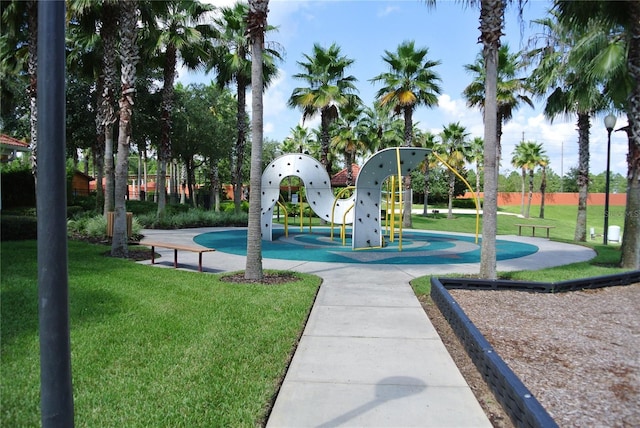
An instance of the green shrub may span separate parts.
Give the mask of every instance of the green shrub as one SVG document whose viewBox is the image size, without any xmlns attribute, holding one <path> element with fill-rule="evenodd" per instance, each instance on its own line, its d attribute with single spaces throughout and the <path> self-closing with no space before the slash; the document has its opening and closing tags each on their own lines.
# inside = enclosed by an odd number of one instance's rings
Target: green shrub
<svg viewBox="0 0 640 428">
<path fill-rule="evenodd" d="M 82 215 L 85 211 L 83 207 L 81 206 L 77 206 L 73 205 L 75 206 L 67 206 L 67 219 L 71 219 L 76 218 Z"/>
<path fill-rule="evenodd" d="M 464 199 L 455 199 L 452 201 L 452 205 L 454 208 L 471 209 L 475 209 L 476 207 L 474 199 L 466 199 L 462 198 Z"/>
<path fill-rule="evenodd" d="M 134 216 L 149 214 L 155 214 L 157 211 L 157 204 L 152 201 L 148 201 L 130 200 L 126 202 L 126 208 L 127 212 L 132 212 Z"/>
<path fill-rule="evenodd" d="M 72 196 L 68 198 L 67 203 L 68 206 L 77 206 L 81 207 L 86 212 L 90 212 L 95 213 L 97 207 L 96 203 L 97 196 L 94 194 L 87 196 Z M 102 209 L 102 207 L 99 208 Z"/>
<path fill-rule="evenodd" d="M 156 214 L 150 214 L 142 215 L 137 218 L 141 227 L 155 229 L 171 229 L 201 227 L 218 227 L 241 226 L 247 226 L 248 220 L 248 216 L 245 212 L 237 215 L 231 209 L 231 212 L 220 212 L 208 211 L 200 209 L 191 209 L 187 212 L 173 214 L 167 213 L 161 218 L 157 218 Z"/>
<path fill-rule="evenodd" d="M 5 241 L 12 241 L 37 239 L 37 220 L 35 216 L 25 216 L 3 215 L 0 218 L 0 240 Z"/>
</svg>

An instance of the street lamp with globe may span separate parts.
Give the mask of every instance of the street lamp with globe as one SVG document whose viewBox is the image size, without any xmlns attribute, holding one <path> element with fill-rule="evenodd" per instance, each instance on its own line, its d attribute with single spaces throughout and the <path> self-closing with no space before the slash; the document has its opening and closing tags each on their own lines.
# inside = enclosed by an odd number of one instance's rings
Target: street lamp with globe
<svg viewBox="0 0 640 428">
<path fill-rule="evenodd" d="M 607 148 L 606 174 L 605 189 L 605 198 L 604 221 L 603 242 L 604 246 L 608 244 L 608 231 L 609 209 L 609 198 L 610 176 L 610 157 L 611 135 L 616 123 L 616 117 L 612 114 L 608 114 L 604 119 L 604 123 L 608 133 Z"/>
</svg>

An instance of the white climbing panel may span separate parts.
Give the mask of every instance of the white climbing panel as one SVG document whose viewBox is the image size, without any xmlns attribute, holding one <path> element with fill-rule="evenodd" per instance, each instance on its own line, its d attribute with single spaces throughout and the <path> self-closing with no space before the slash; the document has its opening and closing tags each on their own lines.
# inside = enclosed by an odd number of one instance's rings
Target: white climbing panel
<svg viewBox="0 0 640 428">
<path fill-rule="evenodd" d="M 328 174 L 321 164 L 311 156 L 303 154 L 286 154 L 275 159 L 266 168 L 262 175 L 261 222 L 262 239 L 272 241 L 273 209 L 279 197 L 280 184 L 287 176 L 297 176 L 303 180 L 309 205 L 318 216 L 328 222 L 331 222 L 331 212 L 335 202 L 334 223 L 341 224 L 345 212 L 355 203 L 355 208 L 349 211 L 345 219 L 346 224 L 353 223 L 352 240 L 352 248 L 356 249 L 382 246 L 381 209 L 381 191 L 383 182 L 391 175 L 398 175 L 398 166 L 402 176 L 407 175 L 420 164 L 432 150 L 423 148 L 402 147 L 381 150 L 368 159 L 360 171 L 356 183 L 356 191 L 352 198 L 335 201 Z"/>
<path fill-rule="evenodd" d="M 420 164 L 431 151 L 431 149 L 407 147 L 383 149 L 368 159 L 360 171 L 356 183 L 356 201 L 354 209 L 354 214 L 352 238 L 352 248 L 356 249 L 382 246 L 381 199 L 382 183 L 391 175 L 398 175 L 398 167 L 400 167 L 400 175 L 407 175 Z"/>
<path fill-rule="evenodd" d="M 262 239 L 272 241 L 273 209 L 279 197 L 280 184 L 285 177 L 294 176 L 301 178 L 305 186 L 307 202 L 313 211 L 321 218 L 329 222 L 331 221 L 331 213 L 335 199 L 331 186 L 330 177 L 321 163 L 311 156 L 297 153 L 299 154 L 285 154 L 273 160 L 266 168 L 262 175 L 261 224 Z M 343 199 L 336 201 L 333 221 L 337 224 L 342 224 L 344 214 L 347 209 L 353 205 L 353 197 L 349 199 Z M 353 217 L 353 210 L 351 210 L 345 220 L 347 224 L 351 224 Z"/>
</svg>

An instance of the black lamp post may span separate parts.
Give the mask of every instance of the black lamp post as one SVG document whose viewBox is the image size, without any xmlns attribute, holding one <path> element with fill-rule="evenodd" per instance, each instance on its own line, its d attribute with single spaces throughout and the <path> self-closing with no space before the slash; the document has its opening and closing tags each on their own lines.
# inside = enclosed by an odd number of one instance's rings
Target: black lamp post
<svg viewBox="0 0 640 428">
<path fill-rule="evenodd" d="M 604 119 L 604 123 L 608 133 L 607 150 L 606 176 L 605 187 L 605 198 L 604 221 L 603 242 L 604 246 L 608 244 L 608 231 L 609 209 L 609 198 L 610 176 L 610 154 L 611 138 L 611 134 L 616 123 L 616 117 L 612 114 L 608 114 Z"/>
</svg>

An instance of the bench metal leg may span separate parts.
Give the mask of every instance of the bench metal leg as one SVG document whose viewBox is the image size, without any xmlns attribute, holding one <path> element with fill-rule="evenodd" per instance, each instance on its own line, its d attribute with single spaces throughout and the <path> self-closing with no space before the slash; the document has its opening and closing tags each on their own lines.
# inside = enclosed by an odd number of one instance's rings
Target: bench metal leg
<svg viewBox="0 0 640 428">
<path fill-rule="evenodd" d="M 174 268 L 177 268 L 178 266 L 178 250 L 176 249 L 174 249 Z"/>
<path fill-rule="evenodd" d="M 154 264 L 155 264 L 155 247 L 153 246 L 151 246 L 152 255 L 151 259 L 151 263 Z"/>
<path fill-rule="evenodd" d="M 202 257 L 203 253 L 201 252 L 199 252 L 199 272 L 202 272 Z"/>
</svg>

